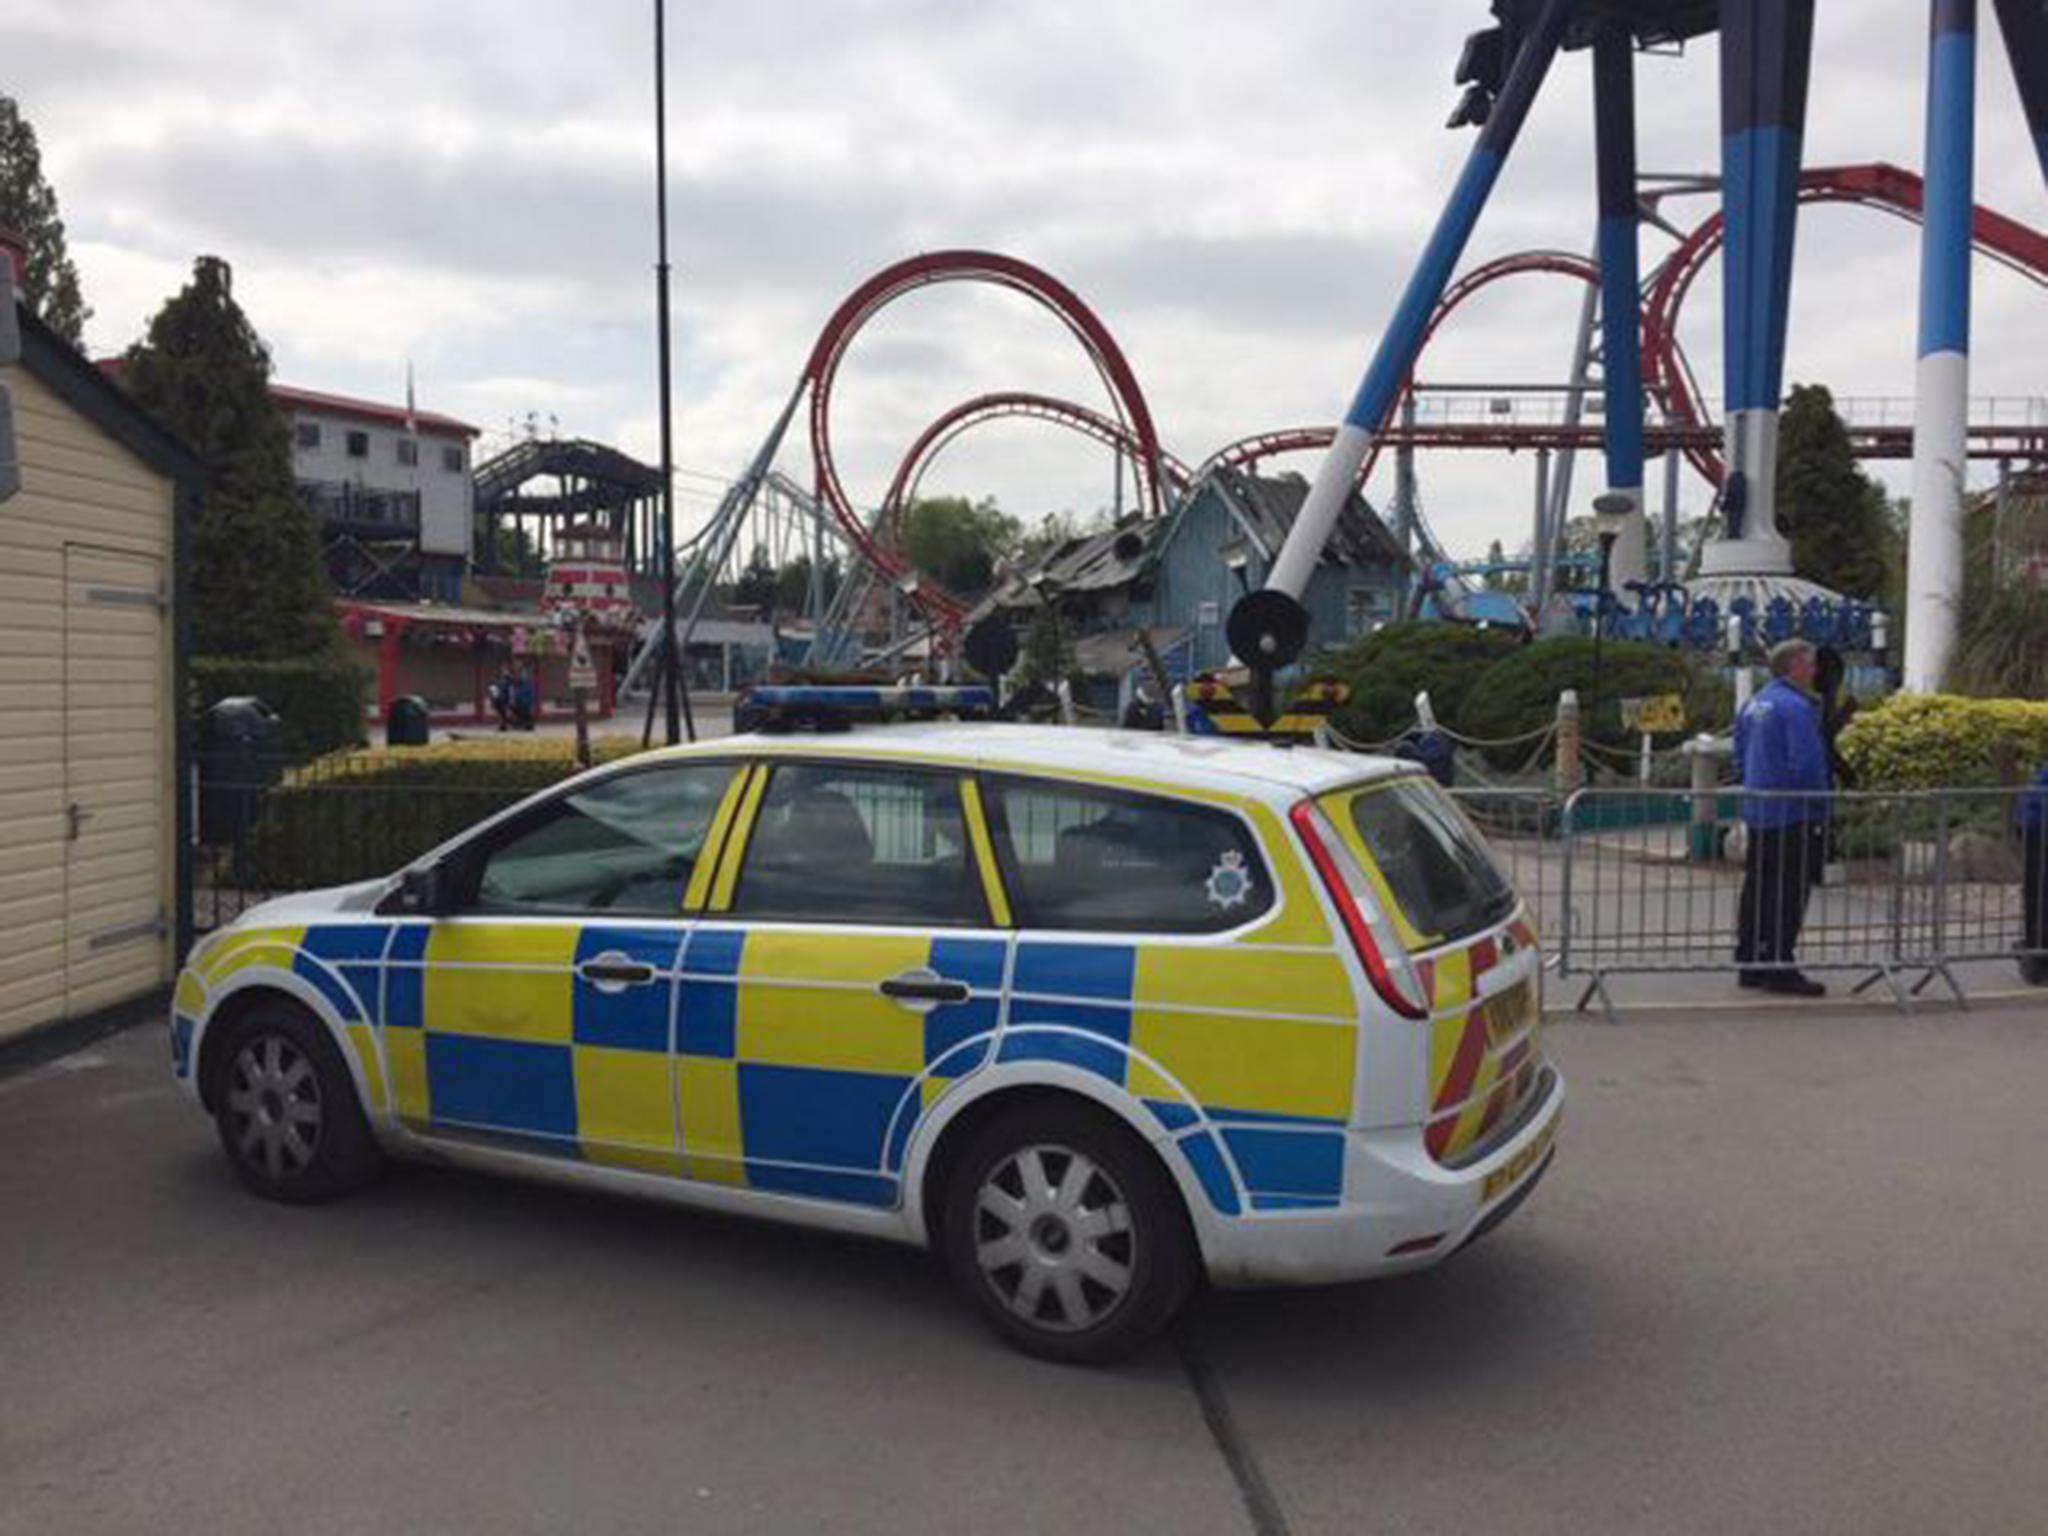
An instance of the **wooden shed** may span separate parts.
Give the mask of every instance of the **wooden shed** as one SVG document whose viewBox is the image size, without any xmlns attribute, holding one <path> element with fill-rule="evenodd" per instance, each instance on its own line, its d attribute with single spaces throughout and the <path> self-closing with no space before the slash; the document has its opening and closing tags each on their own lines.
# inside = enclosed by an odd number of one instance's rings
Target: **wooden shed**
<svg viewBox="0 0 2048 1536">
<path fill-rule="evenodd" d="M 67 344 L 15 303 L 7 252 L 0 248 L 0 300 L 11 308 L 20 346 L 0 336 L 0 383 L 11 407 L 17 487 L 0 502 L 0 1047 L 31 1030 L 66 1020 L 85 1021 L 149 998 L 170 982 L 189 929 L 186 816 L 181 574 L 202 484 L 201 469 L 185 449 Z"/>
</svg>

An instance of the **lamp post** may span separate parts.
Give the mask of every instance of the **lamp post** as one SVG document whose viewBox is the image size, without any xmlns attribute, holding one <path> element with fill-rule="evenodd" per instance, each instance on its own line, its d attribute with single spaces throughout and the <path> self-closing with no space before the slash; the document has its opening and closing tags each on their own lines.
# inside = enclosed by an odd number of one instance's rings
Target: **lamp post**
<svg viewBox="0 0 2048 1536">
<path fill-rule="evenodd" d="M 666 183 L 665 42 L 665 2 L 655 0 L 655 93 L 658 263 L 657 288 L 661 478 L 660 525 L 663 632 L 659 674 L 663 700 L 666 743 L 673 746 L 682 739 L 683 716 L 689 707 L 683 690 L 676 632 L 676 572 L 674 531 L 670 295 Z M 693 718 L 689 720 L 691 741 L 695 739 Z"/>
</svg>

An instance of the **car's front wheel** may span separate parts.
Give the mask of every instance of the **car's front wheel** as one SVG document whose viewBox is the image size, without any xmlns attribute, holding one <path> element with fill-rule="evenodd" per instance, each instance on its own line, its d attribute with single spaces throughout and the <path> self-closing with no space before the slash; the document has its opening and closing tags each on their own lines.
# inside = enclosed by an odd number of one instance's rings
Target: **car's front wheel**
<svg viewBox="0 0 2048 1536">
<path fill-rule="evenodd" d="M 1183 1302 L 1195 1278 L 1196 1248 L 1178 1192 L 1153 1151 L 1104 1113 L 1084 1105 L 1040 1103 L 1000 1114 L 978 1132 L 953 1169 L 945 1197 L 944 1236 L 948 1261 L 956 1280 L 1000 1333 L 1027 1352 L 1059 1362 L 1096 1363 L 1126 1355 L 1162 1330 Z"/>
<path fill-rule="evenodd" d="M 324 1028 L 292 1002 L 263 1002 L 237 1023 L 223 1047 L 224 1054 L 213 1096 L 218 1134 L 229 1161 L 247 1188 L 266 1197 L 298 1204 L 332 1198 L 360 1187 L 376 1175 L 381 1159 L 340 1050 Z"/>
</svg>

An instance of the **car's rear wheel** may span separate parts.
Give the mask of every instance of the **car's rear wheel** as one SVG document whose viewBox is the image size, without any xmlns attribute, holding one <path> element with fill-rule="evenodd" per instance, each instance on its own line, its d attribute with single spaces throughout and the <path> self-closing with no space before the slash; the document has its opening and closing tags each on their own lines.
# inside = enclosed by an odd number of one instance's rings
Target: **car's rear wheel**
<svg viewBox="0 0 2048 1536">
<path fill-rule="evenodd" d="M 956 1280 L 998 1332 L 1029 1353 L 1062 1362 L 1097 1363 L 1125 1355 L 1157 1334 L 1178 1310 L 1195 1278 L 1196 1249 L 1178 1193 L 1155 1154 L 1137 1138 L 1100 1111 L 1075 1103 L 1026 1105 L 998 1116 L 979 1131 L 953 1168 L 945 1198 L 944 1235 L 948 1261 Z"/>
<path fill-rule="evenodd" d="M 323 1027 L 292 1002 L 263 1002 L 237 1023 L 223 1046 L 223 1058 L 213 1098 L 218 1135 L 230 1162 L 246 1187 L 265 1197 L 295 1203 L 327 1200 L 361 1187 L 377 1174 L 381 1159 L 341 1051 Z"/>
</svg>

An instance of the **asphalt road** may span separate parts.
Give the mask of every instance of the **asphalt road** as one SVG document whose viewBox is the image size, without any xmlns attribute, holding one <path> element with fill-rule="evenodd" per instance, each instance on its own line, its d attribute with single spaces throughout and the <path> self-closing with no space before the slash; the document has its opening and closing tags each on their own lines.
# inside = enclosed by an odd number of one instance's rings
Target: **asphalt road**
<svg viewBox="0 0 2048 1536">
<path fill-rule="evenodd" d="M 169 1086 L 162 1035 L 147 1028 L 0 1084 L 0 1532 L 534 1531 L 1167 1532 L 2039 1531 L 2048 1525 L 2048 1114 L 2048 1007 L 1958 1014 L 1704 1014 L 1552 1031 L 1574 1094 L 1557 1169 L 1515 1221 L 1439 1273 L 1379 1285 L 1205 1298 L 1179 1339 L 1114 1372 L 1044 1367 L 997 1346 L 918 1254 L 442 1171 L 401 1171 L 372 1194 L 315 1211 L 270 1207 L 236 1187 L 200 1118 Z"/>
</svg>

